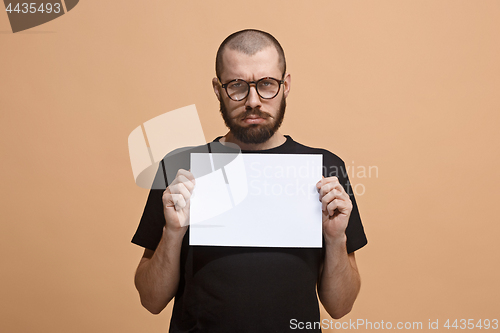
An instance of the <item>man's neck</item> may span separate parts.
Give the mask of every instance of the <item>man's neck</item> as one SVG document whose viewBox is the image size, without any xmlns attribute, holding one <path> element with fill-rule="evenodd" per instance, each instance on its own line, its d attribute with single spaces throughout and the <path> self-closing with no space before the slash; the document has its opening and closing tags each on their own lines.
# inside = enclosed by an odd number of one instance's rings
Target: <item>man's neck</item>
<svg viewBox="0 0 500 333">
<path fill-rule="evenodd" d="M 244 143 L 236 139 L 233 134 L 229 132 L 223 137 L 219 140 L 221 143 L 228 142 L 233 143 L 239 146 L 241 150 L 265 150 L 277 147 L 281 145 L 286 142 L 286 137 L 278 131 L 270 138 L 270 139 L 263 143 L 257 144 L 250 144 Z"/>
</svg>

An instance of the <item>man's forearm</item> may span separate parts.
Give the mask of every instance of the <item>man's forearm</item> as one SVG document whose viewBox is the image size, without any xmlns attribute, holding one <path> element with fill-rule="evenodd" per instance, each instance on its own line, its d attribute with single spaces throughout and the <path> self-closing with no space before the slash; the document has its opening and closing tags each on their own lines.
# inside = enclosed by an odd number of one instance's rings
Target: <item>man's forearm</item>
<svg viewBox="0 0 500 333">
<path fill-rule="evenodd" d="M 169 232 L 164 228 L 163 234 L 160 242 L 154 254 L 149 258 L 143 257 L 137 269 L 135 277 L 135 283 L 136 287 L 139 292 L 142 305 L 152 313 L 157 314 L 161 312 L 175 295 L 177 291 L 180 274 L 180 256 L 182 241 L 185 230 L 178 230 L 174 232 Z"/>
<path fill-rule="evenodd" d="M 356 265 L 354 257 L 354 253 L 348 254 L 346 248 L 346 239 L 344 236 L 342 239 L 326 243 L 326 252 L 324 264 L 318 287 L 318 294 L 321 301 L 327 311 L 333 318 L 338 319 L 350 312 L 360 288 L 360 277 Z"/>
</svg>

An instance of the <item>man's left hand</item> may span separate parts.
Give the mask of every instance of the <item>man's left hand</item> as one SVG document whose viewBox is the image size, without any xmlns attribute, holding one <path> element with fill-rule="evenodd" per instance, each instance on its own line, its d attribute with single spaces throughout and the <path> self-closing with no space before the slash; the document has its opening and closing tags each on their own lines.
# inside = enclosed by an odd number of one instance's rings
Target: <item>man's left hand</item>
<svg viewBox="0 0 500 333">
<path fill-rule="evenodd" d="M 352 208 L 352 203 L 348 195 L 340 183 L 337 177 L 333 176 L 326 178 L 322 178 L 316 185 L 319 192 L 319 199 L 322 203 L 322 213 L 323 231 L 326 242 L 332 242 L 345 240 L 345 233 Z"/>
</svg>

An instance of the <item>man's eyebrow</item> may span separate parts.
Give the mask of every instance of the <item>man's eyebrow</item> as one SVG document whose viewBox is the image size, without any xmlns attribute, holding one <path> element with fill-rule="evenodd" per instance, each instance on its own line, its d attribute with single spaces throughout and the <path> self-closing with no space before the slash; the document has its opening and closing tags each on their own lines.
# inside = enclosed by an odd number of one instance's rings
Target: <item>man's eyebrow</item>
<svg viewBox="0 0 500 333">
<path fill-rule="evenodd" d="M 243 80 L 249 82 L 253 81 L 257 81 L 264 78 L 274 78 L 280 80 L 279 77 L 281 76 L 265 75 L 253 80 L 249 80 L 241 77 L 236 77 L 229 80 L 227 82 L 234 80 Z"/>
</svg>

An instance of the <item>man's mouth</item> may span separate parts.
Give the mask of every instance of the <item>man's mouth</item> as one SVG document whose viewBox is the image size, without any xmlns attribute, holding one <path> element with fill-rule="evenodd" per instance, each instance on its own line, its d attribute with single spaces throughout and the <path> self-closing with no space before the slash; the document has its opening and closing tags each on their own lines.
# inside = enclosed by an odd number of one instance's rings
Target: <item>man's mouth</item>
<svg viewBox="0 0 500 333">
<path fill-rule="evenodd" d="M 265 118 L 261 117 L 257 115 L 247 115 L 243 120 L 245 123 L 250 124 L 257 124 L 261 123 L 265 121 Z"/>
<path fill-rule="evenodd" d="M 266 113 L 262 112 L 258 113 L 253 113 L 245 115 L 242 119 L 243 122 L 249 124 L 261 124 L 259 123 L 265 122 L 268 117 L 268 116 Z"/>
</svg>

